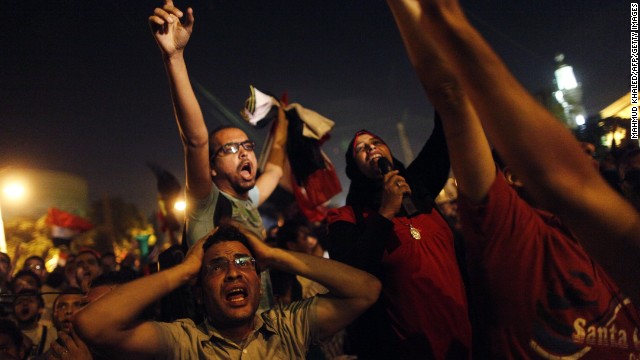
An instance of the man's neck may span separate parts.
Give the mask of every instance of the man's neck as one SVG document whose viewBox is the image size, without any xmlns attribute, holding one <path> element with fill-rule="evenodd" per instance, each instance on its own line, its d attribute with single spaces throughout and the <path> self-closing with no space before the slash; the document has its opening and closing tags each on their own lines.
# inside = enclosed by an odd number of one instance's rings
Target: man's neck
<svg viewBox="0 0 640 360">
<path fill-rule="evenodd" d="M 222 186 L 218 186 L 218 189 L 228 195 L 236 199 L 242 200 L 246 200 L 245 201 L 249 199 L 249 192 L 247 191 L 240 193 L 236 191 L 231 187 L 226 186 L 224 185 L 220 185 Z"/>
<path fill-rule="evenodd" d="M 248 338 L 252 331 L 254 326 L 255 317 L 250 321 L 248 321 L 242 324 L 222 328 L 215 326 L 216 330 L 225 338 L 230 340 L 241 346 L 244 341 Z M 214 322 L 209 319 L 209 323 L 213 326 Z"/>
</svg>

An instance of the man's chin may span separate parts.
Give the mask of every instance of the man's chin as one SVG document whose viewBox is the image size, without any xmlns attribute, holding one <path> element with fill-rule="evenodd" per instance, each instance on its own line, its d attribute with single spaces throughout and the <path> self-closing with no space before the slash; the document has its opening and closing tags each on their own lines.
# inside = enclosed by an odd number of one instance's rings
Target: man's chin
<svg viewBox="0 0 640 360">
<path fill-rule="evenodd" d="M 237 184 L 234 184 L 234 188 L 237 193 L 242 194 L 246 193 L 252 189 L 254 186 L 255 188 L 256 181 L 257 180 L 254 179 L 245 181 L 244 180 Z"/>
</svg>

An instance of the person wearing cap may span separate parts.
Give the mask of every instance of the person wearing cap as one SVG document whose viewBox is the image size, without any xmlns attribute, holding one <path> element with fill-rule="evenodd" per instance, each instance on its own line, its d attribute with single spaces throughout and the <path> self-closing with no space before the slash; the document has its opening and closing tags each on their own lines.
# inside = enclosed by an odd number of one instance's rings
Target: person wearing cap
<svg viewBox="0 0 640 360">
<path fill-rule="evenodd" d="M 330 252 L 332 258 L 372 273 L 381 280 L 383 288 L 379 302 L 347 330 L 355 354 L 360 358 L 426 358 L 443 359 L 451 355 L 458 359 L 468 359 L 471 349 L 471 329 L 464 286 L 456 258 L 453 235 L 447 223 L 434 206 L 434 200 L 447 180 L 449 169 L 448 156 L 440 122 L 436 113 L 433 133 L 416 159 L 406 168 L 393 154 L 383 139 L 369 131 L 363 130 L 356 133 L 346 150 L 346 172 L 351 181 L 345 206 L 331 211 L 328 215 Z M 385 160 L 392 165 L 390 170 L 381 165 Z"/>
<path fill-rule="evenodd" d="M 155 9 L 154 14 L 149 20 L 152 32 L 161 51 L 169 80 L 176 118 L 184 148 L 186 168 L 186 194 L 188 205 L 186 219 L 186 239 L 190 245 L 212 230 L 221 217 L 230 217 L 245 224 L 257 235 L 264 238 L 265 232 L 262 220 L 257 209 L 271 194 L 275 189 L 282 176 L 285 153 L 286 125 L 285 121 L 278 121 L 276 134 L 264 171 L 258 177 L 258 166 L 255 150 L 256 145 L 242 129 L 232 126 L 222 126 L 215 129 L 209 134 L 201 110 L 190 83 L 183 53 L 193 30 L 194 22 L 193 10 L 189 8 L 185 14 L 174 6 L 172 0 L 166 0 L 163 7 Z"/>
</svg>

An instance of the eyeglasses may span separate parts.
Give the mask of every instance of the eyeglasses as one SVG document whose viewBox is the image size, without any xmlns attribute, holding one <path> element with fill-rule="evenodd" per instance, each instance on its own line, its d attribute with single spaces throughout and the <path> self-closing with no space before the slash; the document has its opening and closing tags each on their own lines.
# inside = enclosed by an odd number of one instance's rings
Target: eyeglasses
<svg viewBox="0 0 640 360">
<path fill-rule="evenodd" d="M 221 152 L 225 154 L 234 154 L 238 152 L 241 146 L 247 151 L 253 151 L 256 145 L 255 141 L 248 140 L 241 142 L 233 142 L 227 143 L 221 146 L 211 157 L 212 159 L 220 154 Z"/>
<path fill-rule="evenodd" d="M 227 272 L 230 266 L 230 263 L 233 262 L 235 267 L 239 270 L 244 271 L 254 270 L 256 261 L 255 258 L 248 256 L 241 256 L 236 258 L 231 261 L 229 259 L 223 258 L 214 259 L 208 264 L 204 268 L 204 276 L 217 276 Z"/>
</svg>

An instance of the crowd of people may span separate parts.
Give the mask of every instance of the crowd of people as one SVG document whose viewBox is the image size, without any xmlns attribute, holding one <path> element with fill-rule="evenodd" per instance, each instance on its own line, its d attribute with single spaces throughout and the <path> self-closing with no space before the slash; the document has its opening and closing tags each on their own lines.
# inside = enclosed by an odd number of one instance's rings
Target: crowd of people
<svg viewBox="0 0 640 360">
<path fill-rule="evenodd" d="M 181 11 L 167 0 L 148 19 L 164 62 L 185 157 L 187 210 L 181 259 L 147 276 L 115 263 L 113 253 L 100 254 L 87 248 L 68 258 L 53 282 L 40 256 L 26 258 L 23 268 L 13 274 L 10 256 L 0 252 L 0 354 L 7 359 L 93 359 L 98 358 L 239 359 L 640 359 L 640 151 L 636 145 L 612 152 L 599 163 L 594 161 L 592 147 L 581 143 L 526 92 L 468 20 L 457 0 L 387 0 L 412 64 L 435 111 L 434 129 L 417 158 L 407 166 L 397 159 L 383 138 L 365 129 L 356 132 L 345 150 L 346 172 L 350 182 L 345 206 L 330 210 L 325 221 L 311 223 L 299 213 L 266 231 L 258 208 L 273 193 L 286 170 L 286 150 L 289 127 L 281 105 L 275 104 L 275 121 L 266 165 L 259 170 L 254 143 L 240 128 L 225 126 L 209 131 L 189 80 L 184 52 L 195 25 L 194 10 Z M 161 306 L 166 299 L 180 299 Z"/>
</svg>

